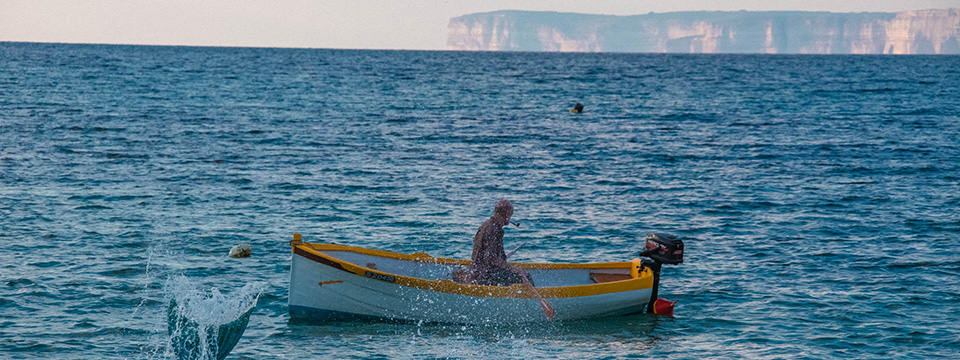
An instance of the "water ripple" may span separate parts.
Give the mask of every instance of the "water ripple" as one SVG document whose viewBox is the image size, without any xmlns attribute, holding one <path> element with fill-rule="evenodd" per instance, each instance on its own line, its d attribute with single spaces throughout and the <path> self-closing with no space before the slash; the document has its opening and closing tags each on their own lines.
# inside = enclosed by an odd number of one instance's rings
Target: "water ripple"
<svg viewBox="0 0 960 360">
<path fill-rule="evenodd" d="M 169 276 L 184 275 L 226 291 L 256 280 L 268 284 L 235 357 L 424 358 L 956 358 L 960 352 L 960 257 L 958 253 L 960 189 L 959 64 L 954 57 L 909 57 L 486 53 L 151 47 L 0 43 L 0 243 L 0 353 L 27 358 L 160 358 L 166 332 L 164 283 Z M 664 268 L 662 296 L 680 300 L 675 318 L 636 316 L 538 328 L 498 328 L 403 324 L 301 324 L 288 322 L 286 305 L 291 233 L 304 233 L 304 239 L 461 258 L 469 258 L 473 235 L 498 198 L 513 199 L 520 227 L 507 229 L 506 247 L 527 243 L 517 259 L 561 262 L 616 261 L 634 258 L 646 231 L 681 234 L 689 249 L 683 266 Z M 227 250 L 242 241 L 252 244 L 252 258 L 228 259 Z M 568 113 L 576 101 L 587 105 L 583 114 Z"/>
</svg>

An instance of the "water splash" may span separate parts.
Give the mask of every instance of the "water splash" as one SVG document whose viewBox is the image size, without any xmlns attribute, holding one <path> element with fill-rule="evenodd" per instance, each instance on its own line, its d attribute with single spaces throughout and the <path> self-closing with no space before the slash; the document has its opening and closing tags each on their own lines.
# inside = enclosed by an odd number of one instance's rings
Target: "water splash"
<svg viewBox="0 0 960 360">
<path fill-rule="evenodd" d="M 235 346 L 244 332 L 249 321 L 249 317 L 255 308 L 263 287 L 260 283 L 248 284 L 228 295 L 221 293 L 216 287 L 204 292 L 184 277 L 177 277 L 168 282 L 167 293 L 172 294 L 167 312 L 169 340 L 164 354 L 168 357 L 173 356 L 180 360 L 193 359 L 223 359 Z"/>
</svg>

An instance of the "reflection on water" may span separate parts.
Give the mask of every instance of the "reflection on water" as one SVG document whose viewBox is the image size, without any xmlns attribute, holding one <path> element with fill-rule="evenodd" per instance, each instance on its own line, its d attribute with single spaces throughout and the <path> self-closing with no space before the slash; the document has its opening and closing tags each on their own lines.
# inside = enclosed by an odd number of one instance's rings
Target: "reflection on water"
<svg viewBox="0 0 960 360">
<path fill-rule="evenodd" d="M 293 320 L 289 322 L 284 332 L 273 336 L 284 340 L 309 343 L 313 351 L 342 354 L 345 350 L 349 356 L 359 356 L 369 351 L 374 357 L 379 356 L 407 358 L 525 358 L 536 357 L 575 358 L 582 355 L 581 351 L 574 352 L 580 355 L 565 354 L 562 349 L 570 347 L 588 349 L 594 355 L 617 356 L 643 353 L 654 347 L 662 339 L 657 333 L 658 323 L 674 319 L 644 314 L 579 321 L 511 325 L 402 323 L 362 322 L 334 322 L 323 324 L 314 324 L 304 321 Z"/>
</svg>

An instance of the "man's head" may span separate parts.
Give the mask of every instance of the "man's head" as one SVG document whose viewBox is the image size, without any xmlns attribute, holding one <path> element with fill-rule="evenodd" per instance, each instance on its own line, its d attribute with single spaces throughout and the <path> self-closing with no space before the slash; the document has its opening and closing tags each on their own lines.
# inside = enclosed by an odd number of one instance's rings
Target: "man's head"
<svg viewBox="0 0 960 360">
<path fill-rule="evenodd" d="M 502 226 L 507 224 L 512 215 L 514 211 L 513 207 L 510 201 L 506 200 L 499 200 L 496 205 L 493 218 L 498 224 Z"/>
</svg>

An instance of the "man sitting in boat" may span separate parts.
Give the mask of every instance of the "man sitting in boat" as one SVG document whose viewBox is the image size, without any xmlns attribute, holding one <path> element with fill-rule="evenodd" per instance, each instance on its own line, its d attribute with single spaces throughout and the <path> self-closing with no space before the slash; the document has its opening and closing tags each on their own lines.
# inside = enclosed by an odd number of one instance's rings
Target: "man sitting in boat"
<svg viewBox="0 0 960 360">
<path fill-rule="evenodd" d="M 506 286 L 523 282 L 526 273 L 521 269 L 510 266 L 507 262 L 507 256 L 504 251 L 503 240 L 504 233 L 503 226 L 508 224 L 514 210 L 510 200 L 500 200 L 495 206 L 494 215 L 480 226 L 474 240 L 474 245 L 469 272 L 465 274 L 468 282 L 480 285 Z"/>
</svg>

